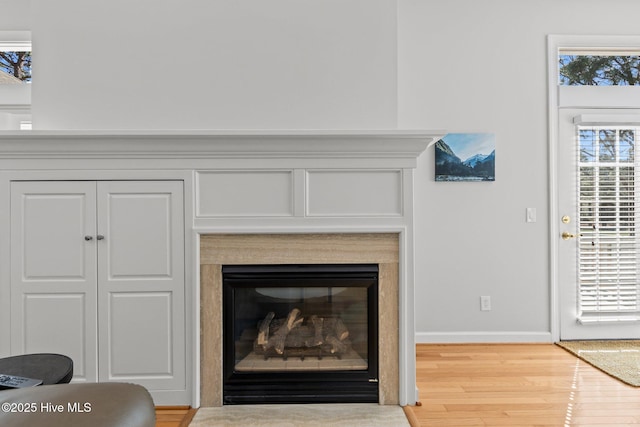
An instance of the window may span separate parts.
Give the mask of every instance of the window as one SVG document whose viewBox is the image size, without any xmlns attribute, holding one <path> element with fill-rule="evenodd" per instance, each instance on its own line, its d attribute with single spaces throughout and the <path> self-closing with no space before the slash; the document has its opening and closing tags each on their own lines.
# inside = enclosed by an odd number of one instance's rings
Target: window
<svg viewBox="0 0 640 427">
<path fill-rule="evenodd" d="M 604 127 L 588 126 L 577 126 L 578 150 L 577 156 L 578 172 L 578 226 L 579 232 L 578 257 L 579 315 L 584 322 L 593 317 L 612 316 L 635 316 L 639 314 L 638 257 L 637 213 L 635 209 L 638 165 L 635 153 L 636 142 L 640 136 L 640 128 L 608 126 Z"/>
<path fill-rule="evenodd" d="M 0 84 L 6 84 L 26 82 L 31 82 L 31 55 L 32 45 L 30 32 L 26 31 L 0 31 Z"/>
<path fill-rule="evenodd" d="M 31 57 L 32 46 L 31 39 L 31 33 L 27 31 L 0 31 L 0 113 L 3 119 L 0 124 L 0 130 L 24 130 L 28 129 L 26 122 L 31 122 L 31 83 Z"/>
<path fill-rule="evenodd" d="M 640 85 L 640 55 L 636 52 L 618 52 L 614 54 L 590 54 L 571 52 L 560 52 L 558 59 L 559 67 L 559 81 L 561 85 L 570 86 L 631 86 Z"/>
<path fill-rule="evenodd" d="M 0 83 L 7 84 L 27 82 L 31 82 L 31 50 L 0 50 L 0 72 L 3 72 L 0 76 Z"/>
</svg>

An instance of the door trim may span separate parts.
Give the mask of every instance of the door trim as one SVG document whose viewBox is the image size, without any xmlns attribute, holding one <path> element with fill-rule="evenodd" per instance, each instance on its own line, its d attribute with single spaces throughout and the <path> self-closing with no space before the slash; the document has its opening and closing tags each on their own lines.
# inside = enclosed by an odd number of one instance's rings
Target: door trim
<svg viewBox="0 0 640 427">
<path fill-rule="evenodd" d="M 551 337 L 554 342 L 560 341 L 560 311 L 559 284 L 559 267 L 558 263 L 559 249 L 560 218 L 557 186 L 558 182 L 558 175 L 557 152 L 559 145 L 559 112 L 562 107 L 585 108 L 592 108 L 598 106 L 591 103 L 587 105 L 561 105 L 560 90 L 557 63 L 558 52 L 562 48 L 624 48 L 637 49 L 640 44 L 640 36 L 586 35 L 548 35 L 547 40 L 548 124 L 549 204 L 549 241 L 550 289 L 550 319 Z M 630 105 L 620 105 L 619 108 L 630 108 Z M 614 105 L 604 105 L 600 107 L 614 107 Z"/>
</svg>

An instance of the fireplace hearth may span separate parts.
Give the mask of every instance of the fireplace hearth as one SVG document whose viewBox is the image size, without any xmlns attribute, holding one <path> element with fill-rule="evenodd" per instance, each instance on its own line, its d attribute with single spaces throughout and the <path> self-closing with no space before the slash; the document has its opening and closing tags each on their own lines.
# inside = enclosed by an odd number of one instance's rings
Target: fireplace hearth
<svg viewBox="0 0 640 427">
<path fill-rule="evenodd" d="M 298 264 L 294 265 L 226 265 L 222 267 L 223 301 L 223 404 L 264 403 L 281 403 L 378 402 L 378 266 L 374 264 Z"/>
</svg>

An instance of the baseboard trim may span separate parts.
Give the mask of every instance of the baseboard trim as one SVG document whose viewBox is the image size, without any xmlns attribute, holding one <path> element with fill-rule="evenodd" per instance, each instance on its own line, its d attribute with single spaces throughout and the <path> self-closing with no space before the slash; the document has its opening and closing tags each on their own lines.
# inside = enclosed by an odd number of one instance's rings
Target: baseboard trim
<svg viewBox="0 0 640 427">
<path fill-rule="evenodd" d="M 480 332 L 418 332 L 415 336 L 416 343 L 553 343 L 551 332 L 529 332 L 507 331 L 502 331 L 492 332 L 482 331 Z"/>
</svg>

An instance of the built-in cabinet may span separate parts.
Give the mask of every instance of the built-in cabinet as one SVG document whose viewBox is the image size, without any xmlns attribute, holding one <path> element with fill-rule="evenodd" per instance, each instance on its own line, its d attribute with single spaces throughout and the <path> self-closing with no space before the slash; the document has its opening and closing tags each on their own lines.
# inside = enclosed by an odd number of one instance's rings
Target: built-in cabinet
<svg viewBox="0 0 640 427">
<path fill-rule="evenodd" d="M 186 388 L 184 230 L 183 181 L 13 181 L 10 186 L 11 250 L 11 347 L 13 353 L 60 352 L 74 359 L 74 381 L 124 381 L 142 384 L 151 391 L 180 390 Z"/>
</svg>

